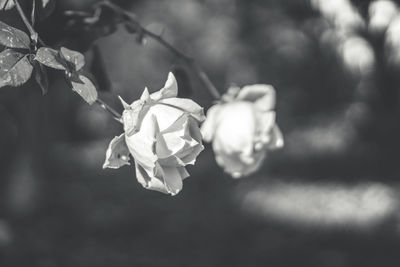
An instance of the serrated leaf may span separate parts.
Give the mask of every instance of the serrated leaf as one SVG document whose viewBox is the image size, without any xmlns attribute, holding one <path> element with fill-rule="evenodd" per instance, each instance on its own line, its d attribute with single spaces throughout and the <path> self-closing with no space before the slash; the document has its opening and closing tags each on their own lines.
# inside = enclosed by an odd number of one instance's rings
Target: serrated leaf
<svg viewBox="0 0 400 267">
<path fill-rule="evenodd" d="M 37 62 L 35 62 L 35 79 L 39 86 L 40 86 L 43 95 L 47 93 L 49 84 L 47 71 L 45 67 L 41 64 Z"/>
<path fill-rule="evenodd" d="M 28 35 L 24 32 L 20 30 L 10 26 L 0 21 L 0 44 L 7 47 L 14 48 L 22 48 L 29 49 L 30 43 L 30 39 Z"/>
<path fill-rule="evenodd" d="M 14 86 L 18 86 L 23 84 L 28 81 L 31 76 L 33 68 L 28 58 L 28 56 L 18 52 L 10 49 L 6 49 L 0 53 L 0 87 L 7 86 L 7 85 Z"/>
<path fill-rule="evenodd" d="M 73 81 L 71 81 L 73 91 L 77 92 L 85 101 L 91 105 L 92 104 L 96 101 L 98 96 L 97 91 L 94 85 L 90 79 L 83 75 L 79 75 L 79 78 L 83 83 L 84 84 Z"/>
<path fill-rule="evenodd" d="M 58 51 L 54 49 L 47 47 L 42 47 L 37 50 L 37 51 L 36 55 L 34 59 L 44 65 L 48 67 L 60 70 L 66 70 L 66 68 L 61 62 L 60 64 L 60 60 L 58 57 Z"/>
<path fill-rule="evenodd" d="M 76 51 L 63 47 L 62 48 L 61 46 L 60 51 L 63 56 L 67 61 L 72 63 L 75 67 L 75 71 L 77 71 L 81 69 L 85 64 L 85 59 L 84 55 Z"/>
<path fill-rule="evenodd" d="M 80 53 L 76 51 L 71 50 L 64 47 L 61 47 L 60 51 L 47 47 L 42 47 L 38 49 L 38 50 L 34 59 L 48 67 L 60 70 L 67 70 L 71 72 L 80 70 L 85 64 L 85 60 L 84 56 Z"/>
<path fill-rule="evenodd" d="M 0 10 L 8 10 L 14 7 L 15 5 L 14 1 L 12 0 L 0 0 Z"/>
</svg>

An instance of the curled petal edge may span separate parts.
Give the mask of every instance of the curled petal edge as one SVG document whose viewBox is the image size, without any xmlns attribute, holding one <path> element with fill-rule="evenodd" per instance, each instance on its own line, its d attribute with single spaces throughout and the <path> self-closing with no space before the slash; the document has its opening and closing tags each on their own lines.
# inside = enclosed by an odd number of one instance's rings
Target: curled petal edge
<svg viewBox="0 0 400 267">
<path fill-rule="evenodd" d="M 121 136 L 117 136 L 112 139 L 107 149 L 106 153 L 106 157 L 105 161 L 103 165 L 103 169 L 108 168 L 117 169 L 125 165 L 130 165 L 129 161 L 129 157 L 130 153 L 125 141 L 125 137 L 124 134 L 119 135 Z"/>
</svg>

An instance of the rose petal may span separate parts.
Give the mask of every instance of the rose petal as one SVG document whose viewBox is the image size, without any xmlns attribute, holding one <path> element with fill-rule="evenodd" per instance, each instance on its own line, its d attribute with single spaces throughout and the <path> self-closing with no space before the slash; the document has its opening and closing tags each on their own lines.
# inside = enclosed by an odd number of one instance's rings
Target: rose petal
<svg viewBox="0 0 400 267">
<path fill-rule="evenodd" d="M 194 164 L 196 159 L 199 154 L 204 148 L 201 141 L 202 138 L 200 130 L 196 121 L 190 118 L 189 120 L 188 131 L 189 129 L 187 136 L 184 138 L 187 140 L 187 144 L 189 144 L 189 146 L 185 146 L 186 148 L 177 153 L 177 156 L 186 164 L 184 165 L 190 164 Z"/>
<path fill-rule="evenodd" d="M 172 125 L 161 132 L 162 135 L 169 149 L 175 153 L 176 153 L 183 148 L 186 142 L 184 141 L 193 139 L 189 136 L 189 118 L 188 114 L 184 114 L 175 121 Z"/>
<path fill-rule="evenodd" d="M 275 100 L 276 96 L 275 90 L 272 86 L 263 84 L 254 84 L 256 85 L 251 85 L 245 86 L 241 89 L 237 96 L 237 100 L 243 100 L 247 101 L 254 102 L 256 107 L 262 111 L 271 110 L 275 107 Z"/>
<path fill-rule="evenodd" d="M 170 105 L 177 108 L 187 112 L 193 117 L 200 122 L 204 121 L 205 117 L 203 108 L 193 101 L 194 100 L 183 98 L 178 98 L 172 97 L 174 98 L 169 98 L 160 100 L 159 102 L 168 105 Z"/>
<path fill-rule="evenodd" d="M 139 182 L 145 188 L 151 190 L 158 191 L 163 193 L 170 194 L 173 196 L 180 192 L 183 186 L 183 179 L 187 178 L 189 175 L 184 167 L 175 167 L 161 166 L 157 164 L 156 172 L 154 176 L 149 175 L 139 163 L 135 163 L 136 169 L 136 175 Z"/>
<path fill-rule="evenodd" d="M 130 105 L 126 102 L 123 100 L 121 96 L 118 96 L 118 97 L 122 104 L 124 108 L 125 109 L 129 109 L 130 107 Z"/>
<path fill-rule="evenodd" d="M 270 135 L 271 135 L 271 139 L 270 142 L 267 147 L 270 149 L 278 149 L 283 147 L 284 143 L 284 141 L 282 133 L 278 126 L 275 124 L 272 129 Z"/>
<path fill-rule="evenodd" d="M 206 118 L 201 127 L 201 133 L 203 137 L 203 140 L 207 142 L 211 142 L 214 136 L 216 129 L 219 113 L 221 109 L 221 105 L 218 104 L 213 106 L 207 111 L 207 115 Z"/>
<path fill-rule="evenodd" d="M 252 161 L 250 162 L 243 161 L 239 153 L 227 153 L 221 150 L 214 148 L 217 163 L 223 168 L 225 172 L 229 173 L 234 178 L 240 178 L 251 174 L 258 170 L 261 166 L 266 155 L 265 151 L 261 151 L 252 155 Z"/>
<path fill-rule="evenodd" d="M 200 144 L 196 146 L 192 148 L 191 147 L 190 153 L 186 153 L 186 154 L 187 155 L 183 156 L 179 154 L 178 155 L 185 166 L 189 164 L 194 165 L 197 157 L 204 148 L 204 146 Z"/>
<path fill-rule="evenodd" d="M 257 113 L 258 123 L 257 128 L 258 126 L 258 136 L 256 136 L 255 141 L 259 141 L 265 144 L 269 143 L 271 138 L 270 134 L 272 129 L 275 124 L 276 113 L 273 111 L 266 111 L 268 112 Z"/>
<path fill-rule="evenodd" d="M 252 103 L 241 101 L 239 102 L 231 102 L 224 105 L 219 114 L 220 118 L 218 121 L 214 138 L 214 143 L 216 143 L 223 148 L 225 152 L 230 153 L 237 152 L 242 154 L 245 150 L 248 154 L 252 153 L 257 126 L 259 126 L 256 117 L 255 111 Z"/>
<path fill-rule="evenodd" d="M 126 108 L 127 103 L 121 99 L 123 98 L 119 98 L 124 106 L 125 109 L 122 115 L 122 119 L 123 121 L 125 134 L 129 136 L 139 131 L 140 127 L 141 124 L 144 117 L 147 113 L 151 106 L 146 104 L 147 103 L 146 101 L 138 100 L 134 102 Z"/>
<path fill-rule="evenodd" d="M 160 192 L 167 194 L 169 193 L 166 188 L 164 182 L 161 175 L 161 179 L 158 178 L 154 176 L 155 175 L 150 176 L 141 165 L 136 162 L 135 161 L 136 175 L 138 181 L 144 188 Z"/>
<path fill-rule="evenodd" d="M 175 123 L 185 112 L 181 110 L 174 107 L 169 106 L 162 104 L 156 104 L 152 106 L 151 106 L 146 116 L 152 115 L 156 117 L 160 130 L 160 131 L 164 131 L 165 130 Z"/>
<path fill-rule="evenodd" d="M 155 155 L 155 151 L 156 133 L 159 131 L 157 121 L 154 116 L 146 116 L 143 120 L 141 130 L 137 133 L 130 136 L 125 135 L 126 143 L 132 155 L 137 162 L 151 175 L 154 173 L 155 163 L 157 160 L 157 156 Z"/>
<path fill-rule="evenodd" d="M 129 161 L 129 157 L 130 153 L 125 141 L 125 136 L 126 135 L 122 134 L 119 136 L 117 136 L 112 139 L 106 152 L 106 157 L 105 161 L 103 165 L 103 168 L 111 168 L 116 169 L 122 166 L 126 165 L 130 165 Z"/>
<path fill-rule="evenodd" d="M 201 142 L 201 135 L 196 120 L 189 116 L 185 115 L 179 119 L 169 128 L 157 136 L 156 152 L 161 165 L 172 166 L 183 166 L 194 163 L 197 156 L 203 149 Z"/>
<path fill-rule="evenodd" d="M 151 99 L 150 96 L 149 92 L 147 87 L 146 86 L 140 98 L 141 101 L 146 101 L 150 99 Z"/>
<path fill-rule="evenodd" d="M 173 196 L 180 192 L 183 186 L 183 179 L 187 177 L 188 176 L 187 171 L 186 174 L 187 176 L 182 176 L 183 172 L 182 173 L 182 168 L 184 169 L 184 167 L 177 167 L 162 166 L 162 170 L 165 183 L 165 186 L 168 192 L 169 193 Z"/>
<path fill-rule="evenodd" d="M 178 93 L 178 86 L 175 77 L 172 72 L 169 72 L 167 80 L 163 88 L 156 92 L 151 94 L 150 96 L 151 98 L 152 99 L 156 101 L 163 99 L 169 98 L 176 97 Z"/>
</svg>

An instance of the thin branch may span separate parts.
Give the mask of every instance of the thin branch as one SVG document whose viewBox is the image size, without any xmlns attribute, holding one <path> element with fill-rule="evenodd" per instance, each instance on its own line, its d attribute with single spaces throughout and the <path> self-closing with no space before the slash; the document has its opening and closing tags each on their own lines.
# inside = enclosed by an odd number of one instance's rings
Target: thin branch
<svg viewBox="0 0 400 267">
<path fill-rule="evenodd" d="M 97 98 L 95 102 L 97 104 L 103 109 L 112 115 L 114 119 L 121 123 L 123 123 L 122 119 L 122 115 L 110 106 L 104 101 L 98 97 Z M 73 90 L 73 87 L 70 81 L 66 75 L 64 75 L 64 80 L 69 88 Z"/>
<path fill-rule="evenodd" d="M 23 11 L 21 6 L 18 0 L 13 0 L 16 5 L 19 14 L 27 28 L 31 36 L 31 39 L 35 41 L 38 39 L 41 44 L 45 46 L 44 42 L 41 40 L 37 33 L 33 28 Z M 115 119 L 121 123 L 122 123 L 122 117 L 120 113 L 119 113 L 102 100 L 99 98 L 97 98 L 96 103 L 100 105 L 103 109 L 110 113 Z M 35 13 L 34 15 L 35 4 L 35 0 L 33 0 L 32 20 L 32 25 L 34 22 Z"/>
<path fill-rule="evenodd" d="M 36 0 L 32 0 L 32 4 L 31 17 L 31 23 L 32 27 L 34 26 L 35 22 L 35 16 L 36 4 Z"/>
<path fill-rule="evenodd" d="M 99 98 L 97 98 L 96 103 L 102 108 L 113 115 L 114 119 L 121 123 L 123 123 L 122 120 L 122 115 L 111 107 L 109 105 Z"/>
<path fill-rule="evenodd" d="M 105 0 L 98 3 L 98 5 L 107 7 L 111 9 L 115 12 L 122 15 L 137 27 L 143 35 L 147 36 L 157 41 L 172 53 L 186 63 L 191 70 L 195 73 L 198 78 L 203 84 L 214 98 L 220 99 L 221 95 L 202 68 L 197 64 L 193 58 L 187 55 L 176 48 L 168 42 L 161 36 L 150 31 L 141 25 L 136 16 L 132 13 L 127 11 L 107 0 Z"/>
<path fill-rule="evenodd" d="M 46 46 L 46 45 L 42 39 L 38 36 L 38 34 L 33 28 L 25 14 L 18 0 L 12 0 L 15 4 L 18 12 L 28 30 L 30 34 L 31 39 L 36 43 L 38 41 L 42 46 Z"/>
<path fill-rule="evenodd" d="M 36 31 L 33 28 L 25 14 L 18 0 L 13 0 L 16 6 L 18 12 L 23 21 L 29 32 L 31 37 L 31 39 L 35 40 L 37 35 Z"/>
</svg>

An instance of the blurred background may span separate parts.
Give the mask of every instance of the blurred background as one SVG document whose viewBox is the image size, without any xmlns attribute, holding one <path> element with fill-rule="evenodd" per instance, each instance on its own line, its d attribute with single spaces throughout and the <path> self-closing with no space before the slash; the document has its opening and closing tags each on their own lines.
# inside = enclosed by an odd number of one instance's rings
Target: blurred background
<svg viewBox="0 0 400 267">
<path fill-rule="evenodd" d="M 136 180 L 133 165 L 116 170 L 101 170 L 107 145 L 114 136 L 121 134 L 121 126 L 98 106 L 88 106 L 66 86 L 61 74 L 50 71 L 51 84 L 48 95 L 42 96 L 39 87 L 32 81 L 19 88 L 1 88 L 0 94 L 0 266 L 238 266 L 316 266 L 320 267 L 371 266 L 400 266 L 400 182 L 400 139 L 400 5 L 394 1 L 306 0 L 165 0 L 115 1 L 122 7 L 135 13 L 144 25 L 196 59 L 222 93 L 231 85 L 262 83 L 273 85 L 277 91 L 277 121 L 285 137 L 285 148 L 269 154 L 261 170 L 248 178 L 233 180 L 216 165 L 210 145 L 199 157 L 195 166 L 189 168 L 191 177 L 185 180 L 182 192 L 173 197 L 144 189 Z M 154 41 L 128 32 L 124 26 L 106 23 L 88 28 L 63 13 L 67 10 L 89 11 L 96 1 L 57 0 L 53 14 L 36 25 L 42 38 L 53 46 L 64 46 L 86 53 L 88 69 L 96 75 L 103 99 L 121 112 L 118 94 L 130 103 L 138 98 L 146 85 L 153 91 L 161 88 L 170 69 L 177 71 L 181 93 L 208 108 L 213 100 L 196 78 L 179 60 Z M 20 29 L 25 29 L 15 10 L 0 13 L 1 20 Z"/>
</svg>

